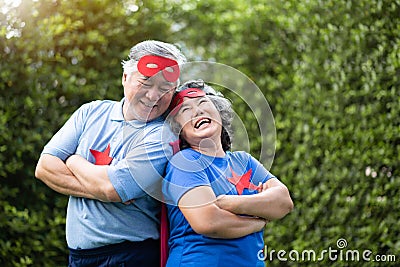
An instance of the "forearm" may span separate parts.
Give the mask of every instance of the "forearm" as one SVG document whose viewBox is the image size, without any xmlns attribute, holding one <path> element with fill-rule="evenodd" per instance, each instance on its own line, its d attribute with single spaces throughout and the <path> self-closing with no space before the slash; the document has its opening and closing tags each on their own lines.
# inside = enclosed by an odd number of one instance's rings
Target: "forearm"
<svg viewBox="0 0 400 267">
<path fill-rule="evenodd" d="M 84 187 L 89 189 L 91 194 L 97 199 L 107 202 L 120 202 L 121 199 L 115 190 L 108 177 L 107 171 L 108 165 L 95 165 L 83 158 L 78 155 L 73 155 L 69 157 L 66 163 L 71 172 L 75 175 L 78 180 Z"/>
<path fill-rule="evenodd" d="M 265 220 L 259 218 L 240 216 L 219 208 L 214 204 L 209 204 L 208 207 L 194 208 L 181 208 L 181 210 L 191 226 L 192 226 L 193 230 L 199 234 L 214 238 L 225 238 L 225 239 L 242 237 L 262 230 L 265 225 Z"/>
<path fill-rule="evenodd" d="M 65 195 L 69 195 L 77 197 L 94 198 L 94 197 L 86 188 L 73 174 L 68 168 L 62 160 L 52 155 L 48 154 L 43 154 L 40 158 L 36 167 L 35 176 L 53 190 L 57 192 Z"/>
<path fill-rule="evenodd" d="M 239 238 L 255 232 L 261 231 L 265 225 L 265 220 L 258 218 L 239 216 L 229 211 L 219 208 L 215 203 L 215 195 L 210 186 L 200 186 L 192 189 L 183 195 L 178 203 L 179 208 L 195 232 L 209 237 L 218 238 Z"/>
<path fill-rule="evenodd" d="M 258 218 L 251 217 L 239 216 L 230 212 L 221 209 L 216 216 L 208 221 L 208 229 L 204 235 L 214 238 L 225 238 L 223 239 L 239 238 L 262 230 L 265 225 L 265 220 Z"/>
<path fill-rule="evenodd" d="M 293 204 L 289 192 L 285 186 L 276 186 L 267 189 L 257 194 L 251 195 L 230 195 L 220 196 L 217 200 L 216 204 L 221 208 L 236 214 L 243 214 L 260 217 L 269 220 L 280 219 L 289 213 L 293 208 Z"/>
</svg>

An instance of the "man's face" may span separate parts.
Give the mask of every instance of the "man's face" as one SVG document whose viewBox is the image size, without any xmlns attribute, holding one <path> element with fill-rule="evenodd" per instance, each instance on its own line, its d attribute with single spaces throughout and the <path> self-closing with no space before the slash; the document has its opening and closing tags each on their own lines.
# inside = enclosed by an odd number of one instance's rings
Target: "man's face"
<svg viewBox="0 0 400 267">
<path fill-rule="evenodd" d="M 131 120 L 150 121 L 162 115 L 168 108 L 175 90 L 177 83 L 168 82 L 163 76 L 161 72 L 149 78 L 136 71 L 131 74 L 123 74 L 122 83 L 124 90 L 125 99 L 123 111 L 125 120 Z"/>
</svg>

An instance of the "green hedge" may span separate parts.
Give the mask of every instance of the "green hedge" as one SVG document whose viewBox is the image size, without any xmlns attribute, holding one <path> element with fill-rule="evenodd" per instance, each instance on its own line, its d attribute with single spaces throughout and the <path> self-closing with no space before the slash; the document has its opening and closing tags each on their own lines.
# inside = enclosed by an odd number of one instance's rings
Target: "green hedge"
<svg viewBox="0 0 400 267">
<path fill-rule="evenodd" d="M 289 187 L 295 204 L 295 210 L 284 219 L 268 224 L 265 237 L 268 250 L 314 250 L 318 253 L 327 248 L 337 249 L 337 239 L 344 238 L 347 242 L 346 250 L 371 250 L 373 255 L 395 255 L 400 262 L 399 194 L 400 106 L 400 1 L 376 0 L 346 1 L 342 0 L 310 1 L 215 1 L 114 1 L 42 0 L 35 2 L 26 0 L 21 5 L 0 11 L 0 92 L 0 215 L 0 266 L 66 266 L 67 256 L 64 227 L 67 197 L 56 194 L 34 178 L 34 168 L 42 148 L 52 135 L 80 104 L 95 99 L 118 99 L 122 98 L 120 61 L 125 58 L 131 45 L 145 39 L 158 39 L 179 43 L 191 60 L 211 60 L 234 67 L 250 77 L 263 92 L 274 114 L 276 129 L 276 152 L 271 171 Z M 335 261 L 313 262 L 280 261 L 275 257 L 267 266 L 377 266 L 387 266 L 392 263 Z M 252 149 L 256 155 L 261 148 L 258 131 L 248 130 Z M 240 102 L 235 109 L 248 123 L 249 130 L 255 124 Z"/>
</svg>

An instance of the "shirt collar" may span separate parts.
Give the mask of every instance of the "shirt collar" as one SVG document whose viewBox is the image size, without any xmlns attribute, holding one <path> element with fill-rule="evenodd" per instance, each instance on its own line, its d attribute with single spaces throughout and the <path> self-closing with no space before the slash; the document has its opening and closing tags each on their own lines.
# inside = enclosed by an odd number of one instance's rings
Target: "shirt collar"
<svg viewBox="0 0 400 267">
<path fill-rule="evenodd" d="M 112 110 L 111 113 L 111 120 L 116 121 L 124 121 L 123 113 L 123 109 L 124 97 L 122 100 L 114 105 Z"/>
<path fill-rule="evenodd" d="M 124 117 L 123 116 L 123 106 L 125 98 L 124 98 L 119 102 L 115 104 L 111 112 L 111 120 L 114 121 L 125 121 Z M 163 120 L 162 116 L 159 117 L 149 122 L 145 122 L 137 120 L 126 121 L 126 123 L 136 128 L 141 128 L 148 124 L 155 122 L 158 122 Z"/>
</svg>

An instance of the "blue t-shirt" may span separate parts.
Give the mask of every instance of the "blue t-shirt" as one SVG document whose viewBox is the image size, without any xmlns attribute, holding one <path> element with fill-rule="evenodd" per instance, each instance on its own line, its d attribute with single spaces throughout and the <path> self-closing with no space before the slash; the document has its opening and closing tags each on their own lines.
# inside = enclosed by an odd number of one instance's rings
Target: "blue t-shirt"
<svg viewBox="0 0 400 267">
<path fill-rule="evenodd" d="M 159 239 L 159 202 L 151 196 L 161 199 L 161 176 L 164 172 L 167 161 L 172 155 L 172 150 L 168 143 L 176 139 L 169 127 L 161 118 L 146 123 L 135 120 L 126 122 L 123 117 L 122 108 L 124 100 L 119 102 L 107 100 L 103 101 L 95 101 L 85 104 L 78 109 L 65 124 L 53 137 L 45 147 L 42 153 L 56 156 L 65 161 L 70 155 L 77 154 L 95 164 L 96 159 L 90 149 L 106 153 L 112 160 L 108 169 L 108 175 L 110 180 L 123 202 L 133 199 L 136 201 L 129 205 L 121 203 L 110 203 L 84 198 L 70 197 L 67 210 L 66 235 L 68 246 L 74 249 L 87 249 L 125 241 L 140 241 L 150 238 Z"/>
<path fill-rule="evenodd" d="M 246 152 L 227 152 L 225 157 L 213 157 L 205 155 L 191 149 L 185 149 L 176 154 L 171 160 L 167 166 L 166 176 L 163 182 L 163 193 L 167 203 L 170 226 L 170 237 L 169 241 L 170 253 L 166 267 L 193 266 L 264 266 L 264 262 L 259 258 L 260 252 L 264 247 L 263 231 L 248 235 L 241 238 L 229 239 L 210 238 L 196 233 L 185 218 L 177 205 L 181 197 L 187 192 L 197 186 L 211 186 L 216 196 L 222 195 L 257 194 L 256 188 L 260 182 L 265 183 L 269 178 L 276 178 L 266 170 L 259 162 Z"/>
</svg>

